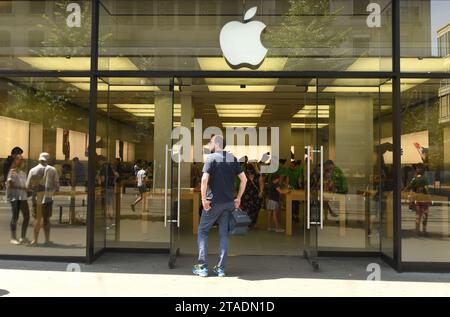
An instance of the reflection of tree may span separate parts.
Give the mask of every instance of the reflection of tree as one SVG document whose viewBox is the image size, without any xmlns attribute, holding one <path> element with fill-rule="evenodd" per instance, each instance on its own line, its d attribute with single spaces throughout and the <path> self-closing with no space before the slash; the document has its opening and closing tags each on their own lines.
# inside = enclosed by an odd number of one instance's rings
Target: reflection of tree
<svg viewBox="0 0 450 317">
<path fill-rule="evenodd" d="M 43 46 L 37 53 L 42 56 L 65 56 L 69 57 L 78 56 L 87 56 L 90 54 L 91 36 L 91 31 L 92 25 L 91 18 L 90 1 L 83 1 L 79 3 L 81 8 L 81 27 L 69 27 L 66 22 L 67 16 L 71 13 L 66 11 L 68 5 L 74 1 L 69 0 L 57 1 L 54 4 L 53 16 L 43 15 L 44 23 L 36 26 L 44 31 L 46 38 L 42 43 Z M 99 42 L 99 48 L 104 42 L 111 34 L 100 35 Z"/>
<path fill-rule="evenodd" d="M 330 11 L 330 0 L 289 0 L 289 9 L 279 27 L 268 28 L 265 37 L 265 42 L 271 47 L 289 49 L 289 56 L 323 56 L 323 50 L 329 52 L 329 50 L 338 47 L 347 37 L 350 31 L 350 28 L 341 31 L 336 29 L 337 24 L 335 23 L 339 14 L 340 10 Z M 308 63 L 309 61 L 298 60 L 290 63 L 290 67 L 297 68 L 303 63 Z M 337 56 L 336 52 L 333 52 L 333 56 Z"/>
<path fill-rule="evenodd" d="M 139 143 L 145 141 L 149 136 L 151 134 L 151 130 L 154 126 L 152 122 L 149 118 L 142 117 L 138 117 L 135 123 L 135 133 L 134 138 L 135 138 L 134 142 Z"/>
<path fill-rule="evenodd" d="M 15 83 L 9 83 L 10 88 L 9 93 L 12 100 L 5 105 L 4 112 L 6 116 L 19 119 L 42 124 L 46 128 L 53 129 L 59 127 L 63 127 L 64 123 L 68 123 L 69 119 L 68 107 L 67 106 L 70 102 L 70 96 L 77 90 L 76 88 L 66 87 L 62 90 L 59 89 L 57 93 L 52 92 L 48 84 L 42 81 L 42 78 L 29 80 L 28 86 Z M 64 84 L 53 83 L 59 86 Z"/>
<path fill-rule="evenodd" d="M 155 65 L 154 59 L 151 57 L 145 57 L 141 55 L 136 63 L 140 71 L 141 70 L 150 70 L 154 69 Z"/>
</svg>

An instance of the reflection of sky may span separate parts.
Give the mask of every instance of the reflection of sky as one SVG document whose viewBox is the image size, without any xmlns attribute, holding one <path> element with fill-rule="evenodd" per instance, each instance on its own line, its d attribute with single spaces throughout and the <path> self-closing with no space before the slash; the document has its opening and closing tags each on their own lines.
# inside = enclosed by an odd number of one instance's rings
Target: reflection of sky
<svg viewBox="0 0 450 317">
<path fill-rule="evenodd" d="M 431 36 L 432 42 L 432 55 L 438 55 L 437 46 L 437 31 L 444 26 L 450 23 L 450 0 L 431 0 L 431 26 L 432 32 Z"/>
</svg>

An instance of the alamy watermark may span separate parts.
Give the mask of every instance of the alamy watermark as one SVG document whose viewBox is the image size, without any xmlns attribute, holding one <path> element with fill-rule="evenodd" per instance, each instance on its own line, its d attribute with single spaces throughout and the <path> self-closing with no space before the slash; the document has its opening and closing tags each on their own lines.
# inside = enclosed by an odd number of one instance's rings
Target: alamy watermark
<svg viewBox="0 0 450 317">
<path fill-rule="evenodd" d="M 371 263 L 367 266 L 366 271 L 366 272 L 371 273 L 367 276 L 367 280 L 370 281 L 381 281 L 381 268 L 379 264 L 375 263 Z"/>
<path fill-rule="evenodd" d="M 81 6 L 77 3 L 71 3 L 67 5 L 66 11 L 71 13 L 66 17 L 66 23 L 69 28 L 76 28 L 74 27 L 80 28 L 81 26 Z"/>
<path fill-rule="evenodd" d="M 172 130 L 171 139 L 177 142 L 173 145 L 172 152 L 172 159 L 176 162 L 203 162 L 205 153 L 203 140 L 209 140 L 215 135 L 219 135 L 225 138 L 226 147 L 246 147 L 252 149 L 264 148 L 270 146 L 270 162 L 266 164 L 261 165 L 260 173 L 273 173 L 278 170 L 279 160 L 280 144 L 279 127 L 265 127 L 255 128 L 251 127 L 243 128 L 225 128 L 225 137 L 223 134 L 223 130 L 215 126 L 207 128 L 203 131 L 203 123 L 201 119 L 194 119 L 194 136 L 192 139 L 192 133 L 190 128 L 184 127 L 177 127 Z M 265 163 L 268 153 L 262 153 L 260 161 Z M 225 157 L 226 161 L 232 157 Z M 216 161 L 222 159 L 218 157 Z M 270 133 L 270 143 L 269 140 L 269 131 Z"/>
<path fill-rule="evenodd" d="M 366 21 L 368 27 L 371 28 L 380 28 L 381 26 L 381 5 L 377 3 L 369 3 L 366 9 L 366 11 L 370 13 L 367 18 Z"/>
</svg>

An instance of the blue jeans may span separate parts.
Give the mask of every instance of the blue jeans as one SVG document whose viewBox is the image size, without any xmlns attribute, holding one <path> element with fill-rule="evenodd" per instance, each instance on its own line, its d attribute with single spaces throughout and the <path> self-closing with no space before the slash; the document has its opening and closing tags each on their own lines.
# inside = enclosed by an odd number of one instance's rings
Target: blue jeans
<svg viewBox="0 0 450 317">
<path fill-rule="evenodd" d="M 234 202 L 230 202 L 226 203 L 217 204 L 219 203 L 212 204 L 212 208 L 208 211 L 202 210 L 201 218 L 198 230 L 198 241 L 199 253 L 198 264 L 207 264 L 208 248 L 208 235 L 215 222 L 217 221 L 219 226 L 219 237 L 220 241 L 218 261 L 217 266 L 224 267 L 227 255 L 229 232 L 229 222 L 230 216 L 234 208 Z"/>
</svg>

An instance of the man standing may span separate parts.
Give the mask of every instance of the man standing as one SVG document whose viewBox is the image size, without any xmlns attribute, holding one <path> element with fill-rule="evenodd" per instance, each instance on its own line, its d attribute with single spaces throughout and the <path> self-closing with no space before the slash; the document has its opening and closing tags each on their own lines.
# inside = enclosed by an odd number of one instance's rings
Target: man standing
<svg viewBox="0 0 450 317">
<path fill-rule="evenodd" d="M 74 157 L 72 161 L 73 162 L 72 167 L 72 173 L 73 171 L 72 180 L 72 185 L 75 186 L 86 186 L 86 175 L 85 170 L 83 165 L 80 161 L 78 157 Z"/>
<path fill-rule="evenodd" d="M 241 203 L 241 198 L 245 190 L 247 179 L 237 159 L 230 153 L 224 151 L 224 141 L 222 136 L 216 135 L 210 140 L 209 149 L 211 153 L 207 158 L 203 170 L 201 185 L 202 206 L 203 206 L 202 214 L 198 230 L 198 239 L 199 255 L 198 262 L 193 269 L 193 273 L 205 278 L 208 274 L 207 257 L 208 235 L 216 220 L 219 225 L 219 233 L 220 245 L 218 263 L 213 270 L 220 278 L 225 276 L 224 270 L 228 247 L 229 223 L 229 219 L 231 214 L 234 209 L 239 207 Z M 234 196 L 234 182 L 237 175 L 240 180 L 239 190 L 236 199 Z"/>
<path fill-rule="evenodd" d="M 39 155 L 39 164 L 30 170 L 27 180 L 27 188 L 33 190 L 33 199 L 37 200 L 33 204 L 36 210 L 36 220 L 34 230 L 34 239 L 31 243 L 31 245 L 37 245 L 42 220 L 43 218 L 43 225 L 45 237 L 45 245 L 51 245 L 50 236 L 50 217 L 52 216 L 53 200 L 53 194 L 59 190 L 59 179 L 57 170 L 53 167 L 49 165 L 50 154 L 44 152 Z"/>
</svg>

